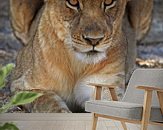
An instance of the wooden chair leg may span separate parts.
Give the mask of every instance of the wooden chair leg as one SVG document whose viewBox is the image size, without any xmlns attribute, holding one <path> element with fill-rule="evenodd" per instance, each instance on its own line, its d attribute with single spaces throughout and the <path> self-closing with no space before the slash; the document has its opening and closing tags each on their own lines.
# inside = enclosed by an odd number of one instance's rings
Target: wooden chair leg
<svg viewBox="0 0 163 130">
<path fill-rule="evenodd" d="M 141 128 L 141 130 L 147 130 L 147 129 L 149 122 L 151 109 L 152 95 L 152 91 L 145 91 L 144 100 L 143 113 L 141 125 L 142 125 Z"/>
<path fill-rule="evenodd" d="M 114 88 L 109 88 L 109 89 L 111 96 L 112 100 L 114 101 L 118 101 L 118 97 L 117 96 Z"/>
<path fill-rule="evenodd" d="M 163 114 L 163 92 L 157 92 L 158 97 L 159 101 L 162 114 Z"/>
<path fill-rule="evenodd" d="M 124 130 L 127 130 L 127 124 L 126 126 L 125 122 L 121 121 L 122 126 Z"/>
<path fill-rule="evenodd" d="M 118 99 L 114 88 L 109 88 L 111 96 L 113 101 L 118 101 Z M 121 121 L 122 126 L 124 130 L 127 130 L 127 126 L 126 126 L 125 122 Z"/>
<path fill-rule="evenodd" d="M 92 126 L 92 130 L 96 130 L 98 118 L 95 114 L 96 113 L 93 113 L 93 117 Z"/>
</svg>

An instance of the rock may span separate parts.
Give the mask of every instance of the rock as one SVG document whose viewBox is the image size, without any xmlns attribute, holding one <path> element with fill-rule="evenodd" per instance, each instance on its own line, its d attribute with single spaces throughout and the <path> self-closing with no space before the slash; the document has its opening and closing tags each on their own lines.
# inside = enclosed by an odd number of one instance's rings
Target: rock
<svg viewBox="0 0 163 130">
<path fill-rule="evenodd" d="M 163 43 L 159 43 L 161 44 L 146 44 L 142 45 L 142 44 L 138 46 L 138 57 L 144 59 L 156 59 L 161 61 L 162 60 L 163 62 Z"/>
<path fill-rule="evenodd" d="M 15 38 L 12 32 L 12 30 L 9 19 L 9 11 L 8 13 L 9 7 L 8 9 L 9 5 L 9 1 L 7 0 L 3 0 L 2 2 L 1 0 L 0 9 L 0 64 L 6 64 L 12 62 L 14 62 L 16 57 L 17 52 L 22 46 L 19 41 Z"/>
</svg>

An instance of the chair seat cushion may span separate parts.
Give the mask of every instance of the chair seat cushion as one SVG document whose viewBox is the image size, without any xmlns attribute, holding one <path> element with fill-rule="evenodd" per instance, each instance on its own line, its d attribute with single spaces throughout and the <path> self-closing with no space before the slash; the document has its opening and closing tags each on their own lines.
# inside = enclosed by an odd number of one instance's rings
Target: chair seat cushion
<svg viewBox="0 0 163 130">
<path fill-rule="evenodd" d="M 91 112 L 104 115 L 108 115 L 109 116 L 122 118 L 132 120 L 141 120 L 142 116 L 143 106 L 142 104 L 131 103 L 123 102 L 111 101 L 97 100 L 93 100 L 91 101 L 87 101 L 85 105 L 85 109 L 87 112 Z M 159 122 L 163 122 L 163 117 L 161 113 L 160 108 L 153 107 L 151 113 L 151 121 Z"/>
</svg>

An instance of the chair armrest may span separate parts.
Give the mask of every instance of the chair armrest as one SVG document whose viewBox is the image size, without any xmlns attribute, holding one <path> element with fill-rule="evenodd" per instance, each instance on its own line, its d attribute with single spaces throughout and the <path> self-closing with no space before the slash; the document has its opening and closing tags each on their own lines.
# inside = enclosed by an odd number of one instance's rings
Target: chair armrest
<svg viewBox="0 0 163 130">
<path fill-rule="evenodd" d="M 156 87 L 144 86 L 138 86 L 137 89 L 142 89 L 148 91 L 154 91 L 163 92 L 163 88 Z"/>
<path fill-rule="evenodd" d="M 100 88 L 105 87 L 113 89 L 116 88 L 116 85 L 112 85 L 102 84 L 90 83 L 87 85 L 98 87 L 102 87 Z"/>
<path fill-rule="evenodd" d="M 89 83 L 88 85 L 96 87 L 95 88 L 95 100 L 100 100 L 101 99 L 101 95 L 102 87 L 104 87 L 109 88 L 109 89 L 111 96 L 112 100 L 114 101 L 118 101 L 117 94 L 116 96 L 115 88 L 118 86 L 114 85 L 100 84 L 93 83 Z"/>
</svg>

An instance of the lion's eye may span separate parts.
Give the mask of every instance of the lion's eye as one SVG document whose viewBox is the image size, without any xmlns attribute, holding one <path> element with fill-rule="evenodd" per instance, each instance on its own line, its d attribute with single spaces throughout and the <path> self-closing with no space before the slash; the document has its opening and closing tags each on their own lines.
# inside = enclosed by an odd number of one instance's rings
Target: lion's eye
<svg viewBox="0 0 163 130">
<path fill-rule="evenodd" d="M 107 11 L 109 9 L 113 8 L 116 4 L 117 0 L 105 0 L 103 4 L 104 10 Z"/>
<path fill-rule="evenodd" d="M 66 0 L 66 4 L 68 7 L 77 11 L 80 9 L 80 4 L 78 0 Z"/>
</svg>

